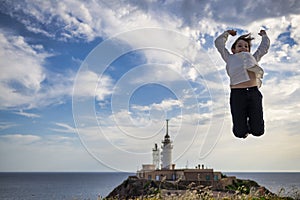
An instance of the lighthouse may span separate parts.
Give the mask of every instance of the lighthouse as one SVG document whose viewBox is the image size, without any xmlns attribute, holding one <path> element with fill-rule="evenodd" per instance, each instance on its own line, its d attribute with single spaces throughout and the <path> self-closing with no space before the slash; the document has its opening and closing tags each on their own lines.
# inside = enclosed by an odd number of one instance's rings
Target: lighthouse
<svg viewBox="0 0 300 200">
<path fill-rule="evenodd" d="M 162 156 L 161 160 L 162 164 L 162 169 L 171 169 L 172 165 L 172 151 L 173 147 L 172 142 L 170 139 L 170 137 L 168 131 L 168 122 L 169 120 L 167 118 L 166 123 L 166 134 L 163 141 L 162 142 L 162 151 L 161 156 Z"/>
</svg>

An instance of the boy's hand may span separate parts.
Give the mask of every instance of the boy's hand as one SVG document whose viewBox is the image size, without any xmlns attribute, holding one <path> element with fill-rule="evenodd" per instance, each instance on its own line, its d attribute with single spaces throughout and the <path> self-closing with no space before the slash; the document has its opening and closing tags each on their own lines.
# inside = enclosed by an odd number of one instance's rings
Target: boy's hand
<svg viewBox="0 0 300 200">
<path fill-rule="evenodd" d="M 261 31 L 257 34 L 261 36 L 266 35 L 266 31 L 264 30 L 259 30 Z"/>
<path fill-rule="evenodd" d="M 234 30 L 227 30 L 227 31 L 231 36 L 235 36 L 237 32 Z"/>
</svg>

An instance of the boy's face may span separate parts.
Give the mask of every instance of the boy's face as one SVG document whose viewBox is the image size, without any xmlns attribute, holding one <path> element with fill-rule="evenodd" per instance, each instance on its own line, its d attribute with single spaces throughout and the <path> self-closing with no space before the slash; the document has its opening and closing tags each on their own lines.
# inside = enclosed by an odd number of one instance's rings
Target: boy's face
<svg viewBox="0 0 300 200">
<path fill-rule="evenodd" d="M 243 40 L 238 40 L 235 46 L 236 47 L 232 49 L 232 51 L 235 55 L 235 53 L 246 52 L 250 52 L 249 44 L 245 41 Z"/>
</svg>

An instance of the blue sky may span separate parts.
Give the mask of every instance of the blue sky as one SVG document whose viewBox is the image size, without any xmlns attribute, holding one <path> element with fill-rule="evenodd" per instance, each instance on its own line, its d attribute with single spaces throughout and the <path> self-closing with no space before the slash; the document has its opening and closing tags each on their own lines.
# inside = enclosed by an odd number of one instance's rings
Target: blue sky
<svg viewBox="0 0 300 200">
<path fill-rule="evenodd" d="M 0 69 L 0 171 L 136 171 L 144 163 L 152 163 L 151 151 L 155 143 L 160 144 L 165 132 L 165 118 L 170 119 L 169 126 L 170 136 L 174 143 L 173 160 L 178 168 L 201 164 L 223 171 L 300 171 L 300 124 L 300 72 L 299 68 L 300 18 L 300 2 L 283 0 L 271 1 L 195 1 L 88 1 L 84 3 L 80 1 L 7 1 L 3 0 L 0 9 Z M 245 140 L 235 138 L 231 131 L 231 118 L 229 108 L 229 82 L 225 69 L 225 64 L 213 45 L 214 39 L 226 29 L 236 29 L 239 34 L 251 32 L 255 38 L 252 50 L 256 50 L 261 38 L 257 34 L 261 28 L 265 28 L 271 41 L 270 51 L 259 61 L 265 72 L 261 90 L 264 96 L 264 109 L 266 132 L 264 136 L 257 138 L 250 136 Z M 235 38 L 231 36 L 228 41 L 228 48 Z"/>
</svg>

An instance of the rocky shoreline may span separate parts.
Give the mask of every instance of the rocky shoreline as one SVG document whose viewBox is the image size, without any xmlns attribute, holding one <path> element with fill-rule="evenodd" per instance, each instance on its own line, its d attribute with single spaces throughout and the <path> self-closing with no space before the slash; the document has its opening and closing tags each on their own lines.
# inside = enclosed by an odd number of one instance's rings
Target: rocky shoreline
<svg viewBox="0 0 300 200">
<path fill-rule="evenodd" d="M 237 179 L 230 185 L 226 185 L 223 189 L 219 189 L 213 188 L 209 186 L 204 186 L 197 182 L 185 181 L 172 182 L 168 181 L 157 181 L 142 179 L 140 179 L 134 176 L 130 176 L 121 184 L 114 189 L 105 199 L 109 200 L 120 199 L 258 199 L 284 199 L 291 200 L 294 198 L 286 197 L 279 197 L 275 194 L 271 192 L 266 188 L 251 180 L 247 180 Z"/>
</svg>

